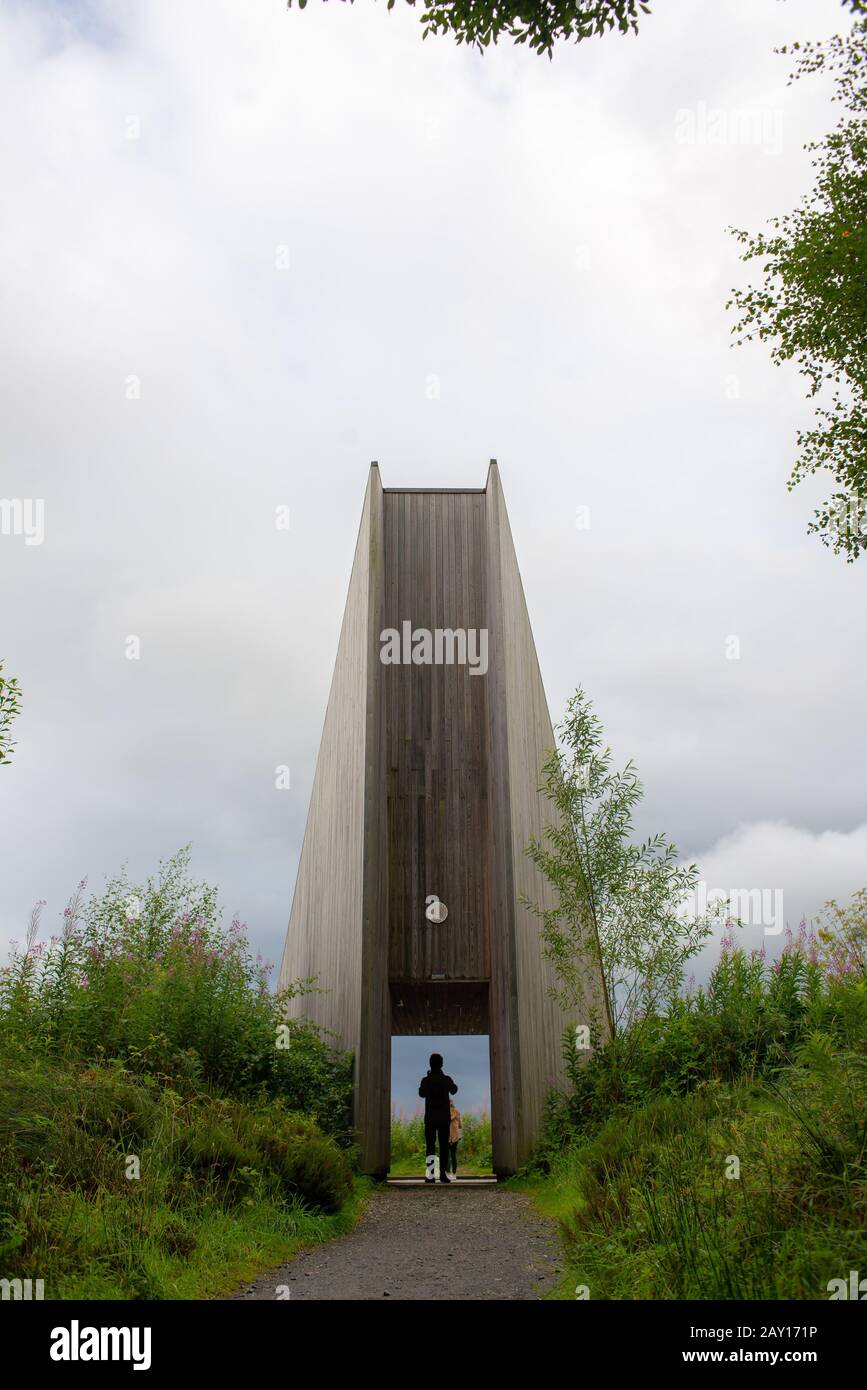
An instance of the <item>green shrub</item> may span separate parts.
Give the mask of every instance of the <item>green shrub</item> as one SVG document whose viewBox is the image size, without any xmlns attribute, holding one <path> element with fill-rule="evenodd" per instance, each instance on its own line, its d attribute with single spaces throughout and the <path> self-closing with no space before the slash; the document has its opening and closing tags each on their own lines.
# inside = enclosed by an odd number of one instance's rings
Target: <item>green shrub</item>
<svg viewBox="0 0 867 1390">
<path fill-rule="evenodd" d="M 10 967 L 0 972 L 0 1043 L 5 1057 L 25 1063 L 36 1055 L 77 1062 L 118 1059 L 128 1071 L 149 1077 L 185 1095 L 207 1089 L 239 1097 L 282 1096 L 291 1108 L 312 1114 L 319 1125 L 349 1147 L 353 1058 L 335 1049 L 310 1020 L 285 1018 L 287 1002 L 313 988 L 311 981 L 299 981 L 278 995 L 268 991 L 269 964 L 252 957 L 244 926 L 236 917 L 227 929 L 222 925 L 215 889 L 189 879 L 189 850 L 182 850 L 143 886 L 131 885 L 124 872 L 109 882 L 103 894 L 86 900 L 83 880 L 65 911 L 62 933 L 47 943 L 38 940 L 39 909 L 34 911 L 24 948 L 14 951 Z"/>
<path fill-rule="evenodd" d="M 568 1090 L 549 1096 L 543 1142 L 529 1183 L 541 1205 L 560 1219 L 569 1272 L 561 1296 L 572 1297 L 576 1285 L 587 1285 L 592 1299 L 814 1299 L 827 1297 L 828 1282 L 867 1265 L 867 986 L 850 943 L 846 953 L 826 941 L 824 953 L 803 927 L 772 966 L 758 952 L 748 956 L 725 937 L 721 959 L 705 988 L 674 1002 L 665 1015 L 643 1018 L 580 1066 L 567 1036 Z"/>
<path fill-rule="evenodd" d="M 569 1089 L 548 1096 L 540 1161 L 569 1142 L 575 1134 L 592 1134 L 616 1111 L 630 1112 L 662 1095 L 681 1097 L 708 1081 L 734 1082 L 743 1077 L 771 1077 L 794 1060 L 799 1047 L 812 1033 L 823 1033 L 838 1047 L 862 1046 L 867 1035 L 867 988 L 862 977 L 850 974 L 837 978 L 816 958 L 815 943 L 803 928 L 776 963 L 768 964 L 762 951 L 749 954 L 732 946 L 730 937 L 706 987 L 675 1000 L 665 1015 L 645 1017 L 584 1061 L 569 1035 L 563 1040 Z"/>
<path fill-rule="evenodd" d="M 353 1057 L 334 1049 L 312 1022 L 284 1017 L 288 1000 L 310 990 L 309 980 L 276 995 L 268 990 L 269 965 L 251 957 L 244 926 L 236 919 L 224 930 L 212 888 L 190 882 L 186 850 L 143 887 L 134 888 L 122 874 L 85 905 L 83 881 L 65 911 L 63 931 L 48 943 L 38 941 L 40 904 L 32 915 L 26 941 L 0 976 L 0 1041 L 5 1063 L 0 1078 L 0 1277 L 44 1278 L 47 1297 L 198 1297 L 232 1286 L 267 1264 L 286 1260 L 301 1240 L 318 1240 L 347 1228 L 355 1211 L 350 1120 Z"/>
<path fill-rule="evenodd" d="M 272 1161 L 270 1169 L 278 1174 L 287 1192 L 295 1192 L 311 1204 L 327 1211 L 337 1210 L 350 1194 L 352 1186 L 351 1171 L 345 1155 L 328 1137 L 321 1135 L 310 1139 L 296 1139 L 289 1142 L 284 1153 Z"/>
<path fill-rule="evenodd" d="M 760 1083 L 705 1083 L 687 1096 L 662 1099 L 607 1121 L 595 1135 L 561 1152 L 551 1163 L 551 1181 L 567 1186 L 574 1195 L 560 1221 L 572 1284 L 587 1284 L 592 1298 L 707 1299 L 811 1299 L 827 1297 L 827 1282 L 867 1263 L 867 1165 L 864 1142 L 867 1086 L 863 1056 L 824 1053 L 820 1070 L 807 1063 L 783 1070 L 771 1088 Z"/>
<path fill-rule="evenodd" d="M 336 1211 L 348 1197 L 352 1189 L 352 1171 L 348 1156 L 330 1136 L 324 1135 L 310 1117 L 286 1112 L 282 1104 L 272 1106 L 257 1118 L 250 1133 L 265 1172 L 276 1175 L 285 1194 L 295 1194 L 305 1201 L 326 1211 Z"/>
<path fill-rule="evenodd" d="M 0 1276 L 46 1278 L 46 1297 L 168 1297 L 189 1278 L 188 1263 L 198 1261 L 197 1280 L 215 1284 L 222 1256 L 208 1244 L 220 1230 L 224 1244 L 242 1243 L 249 1224 L 254 1249 L 274 1248 L 276 1264 L 301 1237 L 321 1239 L 329 1213 L 348 1211 L 354 1183 L 348 1154 L 309 1117 L 291 1113 L 282 1101 L 259 1097 L 251 1101 L 205 1093 L 185 1096 L 115 1064 L 83 1067 L 38 1058 L 23 1068 L 7 1068 L 0 1076 Z M 131 1174 L 130 1158 L 138 1159 L 138 1177 Z"/>
</svg>

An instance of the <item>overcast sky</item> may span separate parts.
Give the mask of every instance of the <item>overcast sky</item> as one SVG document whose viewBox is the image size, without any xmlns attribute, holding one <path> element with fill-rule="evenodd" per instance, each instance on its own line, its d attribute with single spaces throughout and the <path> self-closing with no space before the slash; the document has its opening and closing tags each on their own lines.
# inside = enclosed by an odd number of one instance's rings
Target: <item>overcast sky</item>
<svg viewBox="0 0 867 1390">
<path fill-rule="evenodd" d="M 728 291 L 747 277 L 727 226 L 757 229 L 810 185 L 804 145 L 836 120 L 824 80 L 790 87 L 777 43 L 829 34 L 848 22 L 837 0 L 660 0 L 636 39 L 616 35 L 558 50 L 553 63 L 507 43 L 481 57 L 447 39 L 422 39 L 418 10 L 363 1 L 286 10 L 283 0 L 10 3 L 0 9 L 0 307 L 3 396 L 0 498 L 44 499 L 44 541 L 0 534 L 0 654 L 25 691 L 13 765 L 0 770 L 0 945 L 21 934 L 32 901 L 46 897 L 46 931 L 83 875 L 96 887 L 125 860 L 135 879 L 191 839 L 197 875 L 219 882 L 227 911 L 240 910 L 263 954 L 280 958 L 369 461 L 378 458 L 385 486 L 483 486 L 488 458 L 497 456 L 553 718 L 579 683 L 589 691 L 619 762 L 634 757 L 648 789 L 638 831 L 665 830 L 713 885 L 782 888 L 791 922 L 867 882 L 864 731 L 865 561 L 850 567 L 805 534 L 821 486 L 785 491 L 799 425 L 811 419 L 798 376 L 771 366 L 765 348 L 731 349 Z M 291 789 L 275 789 L 277 766 L 291 767 Z M 274 526 L 278 506 L 290 507 L 289 531 Z"/>
</svg>

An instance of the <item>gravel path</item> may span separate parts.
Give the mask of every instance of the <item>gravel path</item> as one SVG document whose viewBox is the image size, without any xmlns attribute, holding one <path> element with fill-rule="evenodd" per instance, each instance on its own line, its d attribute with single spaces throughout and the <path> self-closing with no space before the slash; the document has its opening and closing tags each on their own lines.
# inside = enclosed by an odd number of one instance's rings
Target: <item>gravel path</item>
<svg viewBox="0 0 867 1390">
<path fill-rule="evenodd" d="M 443 1187 L 386 1185 L 375 1188 L 355 1229 L 345 1237 L 301 1251 L 292 1262 L 272 1271 L 230 1296 L 234 1299 L 268 1300 L 278 1298 L 278 1286 L 288 1287 L 290 1300 L 535 1300 L 554 1284 L 561 1263 L 555 1228 L 536 1215 L 525 1195 L 498 1186 L 466 1182 Z"/>
</svg>

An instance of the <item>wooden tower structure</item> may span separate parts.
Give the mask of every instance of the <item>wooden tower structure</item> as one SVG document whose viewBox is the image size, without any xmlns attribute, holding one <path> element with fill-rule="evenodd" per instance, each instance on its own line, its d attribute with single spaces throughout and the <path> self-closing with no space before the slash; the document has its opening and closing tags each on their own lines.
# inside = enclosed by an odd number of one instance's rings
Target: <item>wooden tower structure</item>
<svg viewBox="0 0 867 1390">
<path fill-rule="evenodd" d="M 383 489 L 377 464 L 371 466 L 315 776 L 279 982 L 315 975 L 323 992 L 294 999 L 291 1009 L 332 1030 L 355 1055 L 354 1112 L 364 1171 L 382 1176 L 389 1168 L 391 1038 L 396 1035 L 487 1034 L 490 1042 L 494 1170 L 507 1175 L 526 1161 L 539 1134 L 545 1092 L 563 1078 L 562 1037 L 569 1017 L 547 994 L 552 969 L 541 953 L 538 920 L 520 901 L 552 904 L 551 890 L 524 851 L 532 835 L 540 838 L 554 808 L 539 792 L 542 765 L 554 739 L 496 462 L 492 461 L 484 489 Z M 607 1016 L 599 967 L 587 960 L 585 1015 Z"/>
</svg>

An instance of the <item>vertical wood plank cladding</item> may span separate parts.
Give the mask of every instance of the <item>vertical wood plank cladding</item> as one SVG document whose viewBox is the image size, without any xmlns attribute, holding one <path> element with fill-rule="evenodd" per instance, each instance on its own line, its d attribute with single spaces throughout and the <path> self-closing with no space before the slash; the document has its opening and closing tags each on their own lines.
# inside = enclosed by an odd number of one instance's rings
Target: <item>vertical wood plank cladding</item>
<svg viewBox="0 0 867 1390">
<path fill-rule="evenodd" d="M 484 982 L 412 982 L 402 981 L 391 984 L 392 1008 L 392 1036 L 457 1035 L 479 1035 L 488 1033 L 488 985 Z"/>
<path fill-rule="evenodd" d="M 489 833 L 487 782 L 487 677 L 471 675 L 468 664 L 407 664 L 382 666 L 381 673 L 386 723 L 388 862 L 389 969 L 392 980 L 421 980 L 433 978 L 486 980 L 489 976 L 490 878 L 486 845 Z M 481 630 L 485 625 L 485 514 L 483 494 L 388 491 L 383 495 L 386 566 L 383 627 L 401 631 L 405 620 L 415 629 Z M 425 918 L 425 899 L 436 893 L 450 909 L 446 922 L 434 927 Z"/>
<path fill-rule="evenodd" d="M 554 738 L 503 495 L 495 466 L 489 477 L 489 505 L 496 508 L 503 615 L 502 627 L 505 711 L 509 784 L 509 825 L 512 855 L 512 880 L 519 1073 L 517 1116 L 517 1158 L 524 1163 L 540 1130 L 545 1091 L 566 1079 L 560 1040 L 568 1021 L 586 1021 L 591 1004 L 606 1018 L 602 978 L 595 964 L 588 958 L 584 969 L 585 1003 L 568 1015 L 546 993 L 554 978 L 553 968 L 542 955 L 538 919 L 518 901 L 523 896 L 546 907 L 556 904 L 555 894 L 525 852 L 531 837 L 543 838 L 544 828 L 556 814 L 552 805 L 538 790 L 542 765 Z"/>
<path fill-rule="evenodd" d="M 365 624 L 367 647 L 364 817 L 363 832 L 363 870 L 362 973 L 359 1050 L 356 1079 L 354 1124 L 358 1132 L 363 1172 L 385 1175 L 388 1169 L 390 1156 L 391 1003 L 388 978 L 387 861 L 388 830 L 385 785 L 385 753 L 386 727 L 379 645 L 385 607 L 385 565 L 383 492 L 377 467 L 372 469 L 369 490 L 369 536 L 368 603 Z"/>
<path fill-rule="evenodd" d="M 316 975 L 327 992 L 299 997 L 289 1003 L 290 1016 L 304 1015 L 335 1032 L 343 1047 L 358 1051 L 360 1039 L 362 983 L 362 917 L 367 717 L 367 687 L 369 664 L 368 613 L 370 594 L 370 543 L 372 495 L 380 488 L 377 470 L 372 470 L 366 493 L 316 768 L 279 980 L 280 988 L 296 979 Z"/>
<path fill-rule="evenodd" d="M 515 952 L 515 893 L 513 875 L 513 847 L 510 829 L 510 772 L 507 723 L 507 674 L 504 633 L 507 616 L 504 609 L 502 577 L 502 521 L 497 470 L 492 466 L 488 476 L 485 517 L 486 521 L 487 621 L 490 648 L 489 685 L 488 764 L 492 825 L 489 847 L 493 893 L 491 928 L 491 976 L 489 1006 L 491 1075 L 492 1159 L 495 1173 L 513 1173 L 518 1166 L 521 1094 Z"/>
<path fill-rule="evenodd" d="M 553 736 L 497 468 L 492 465 L 485 492 L 383 491 L 375 466 L 368 483 L 318 760 L 279 982 L 316 975 L 326 992 L 291 1001 L 290 1010 L 313 1018 L 356 1052 L 355 1115 L 364 1172 L 386 1172 L 390 1145 L 390 1042 L 392 1031 L 423 1032 L 428 1021 L 444 1031 L 488 1030 L 490 1037 L 494 1168 L 509 1173 L 526 1160 L 538 1135 L 546 1090 L 564 1076 L 560 1042 L 567 1019 L 547 993 L 552 971 L 542 955 L 537 919 L 518 902 L 521 896 L 552 906 L 551 892 L 524 852 L 532 835 L 541 837 L 552 809 L 538 791 L 541 767 Z M 380 632 L 407 621 L 416 629 L 489 630 L 488 673 L 472 677 L 468 665 L 381 665 Z M 424 913 L 427 895 L 438 894 L 450 909 L 445 924 L 428 925 Z M 605 1004 L 601 978 L 590 960 L 585 970 L 587 1004 Z"/>
</svg>

